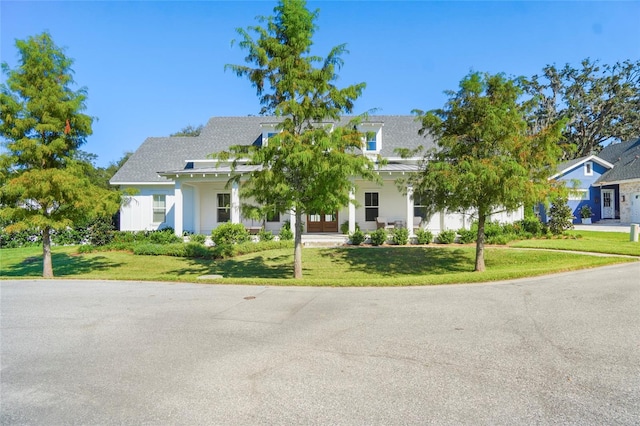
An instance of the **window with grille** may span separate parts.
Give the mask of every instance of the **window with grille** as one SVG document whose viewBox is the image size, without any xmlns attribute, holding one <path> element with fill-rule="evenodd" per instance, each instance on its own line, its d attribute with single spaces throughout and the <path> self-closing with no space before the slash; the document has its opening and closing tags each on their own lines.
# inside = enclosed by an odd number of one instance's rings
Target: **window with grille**
<svg viewBox="0 0 640 426">
<path fill-rule="evenodd" d="M 376 192 L 365 192 L 365 221 L 375 221 L 379 214 L 379 194 Z"/>
<path fill-rule="evenodd" d="M 153 195 L 153 223 L 161 223 L 165 222 L 166 218 L 166 195 Z"/>
<path fill-rule="evenodd" d="M 231 195 L 228 193 L 218 193 L 217 196 L 217 223 L 228 222 L 231 220 L 230 213 L 231 207 L 230 203 L 231 199 Z"/>
</svg>

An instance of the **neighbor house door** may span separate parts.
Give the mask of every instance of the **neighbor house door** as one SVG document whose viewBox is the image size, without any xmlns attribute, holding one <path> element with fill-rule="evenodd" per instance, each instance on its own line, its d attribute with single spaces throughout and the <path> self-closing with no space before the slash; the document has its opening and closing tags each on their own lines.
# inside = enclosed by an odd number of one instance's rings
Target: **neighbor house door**
<svg viewBox="0 0 640 426">
<path fill-rule="evenodd" d="M 601 189 L 602 203 L 602 219 L 611 219 L 615 218 L 614 193 L 614 189 Z"/>
<path fill-rule="evenodd" d="M 321 213 L 307 214 L 307 232 L 313 233 L 314 232 L 338 232 L 338 216 L 337 212 L 330 214 Z"/>
</svg>

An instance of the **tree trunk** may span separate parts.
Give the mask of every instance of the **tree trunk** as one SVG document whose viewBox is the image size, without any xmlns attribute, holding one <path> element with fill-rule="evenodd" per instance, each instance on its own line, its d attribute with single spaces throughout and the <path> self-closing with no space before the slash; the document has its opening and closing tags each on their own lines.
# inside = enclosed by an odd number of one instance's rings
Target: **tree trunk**
<svg viewBox="0 0 640 426">
<path fill-rule="evenodd" d="M 53 273 L 51 251 L 50 227 L 45 227 L 42 234 L 43 252 L 43 278 L 53 278 Z"/>
<path fill-rule="evenodd" d="M 478 231 L 477 236 L 476 247 L 475 272 L 481 272 L 485 271 L 484 251 L 485 235 L 485 230 L 486 214 L 479 212 L 478 219 Z"/>
<path fill-rule="evenodd" d="M 302 279 L 302 228 L 303 230 L 302 221 L 302 214 L 297 208 L 295 214 L 296 219 L 295 228 L 294 233 L 295 231 L 294 264 L 294 279 Z"/>
</svg>

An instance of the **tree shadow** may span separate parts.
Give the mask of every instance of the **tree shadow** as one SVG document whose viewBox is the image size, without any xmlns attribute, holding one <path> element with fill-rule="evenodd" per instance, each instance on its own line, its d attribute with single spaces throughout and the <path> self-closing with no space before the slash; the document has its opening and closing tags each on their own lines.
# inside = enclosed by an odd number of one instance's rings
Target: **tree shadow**
<svg viewBox="0 0 640 426">
<path fill-rule="evenodd" d="M 468 252 L 462 249 L 455 249 L 432 247 L 346 247 L 342 248 L 321 251 L 321 256 L 329 258 L 331 262 L 348 264 L 351 271 L 372 275 L 390 277 L 395 276 L 410 275 L 441 274 L 472 271 L 474 266 L 473 259 Z"/>
<path fill-rule="evenodd" d="M 282 264 L 282 260 L 286 259 L 291 256 L 282 256 L 276 257 L 269 257 L 267 262 L 264 256 L 258 256 L 247 259 L 231 259 L 219 260 L 212 263 L 210 260 L 196 259 L 190 259 L 188 267 L 172 270 L 167 273 L 178 275 L 194 274 L 194 270 L 203 275 L 207 275 L 216 274 L 221 275 L 225 278 L 291 278 L 293 271 L 293 265 Z"/>
<path fill-rule="evenodd" d="M 89 273 L 95 271 L 100 271 L 121 266 L 124 264 L 111 261 L 103 256 L 97 256 L 87 257 L 80 255 L 61 253 L 52 253 L 52 261 L 54 276 L 59 277 L 70 276 Z M 3 266 L 1 276 L 13 277 L 42 276 L 43 268 L 43 255 L 29 257 L 17 264 L 8 266 Z"/>
</svg>

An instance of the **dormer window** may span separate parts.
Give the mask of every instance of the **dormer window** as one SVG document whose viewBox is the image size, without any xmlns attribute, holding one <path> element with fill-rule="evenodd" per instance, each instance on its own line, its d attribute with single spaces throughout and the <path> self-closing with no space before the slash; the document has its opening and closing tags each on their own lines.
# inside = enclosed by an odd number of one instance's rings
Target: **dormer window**
<svg viewBox="0 0 640 426">
<path fill-rule="evenodd" d="M 593 163 L 591 162 L 586 162 L 584 165 L 584 172 L 585 176 L 592 176 L 593 174 Z"/>
<path fill-rule="evenodd" d="M 277 135 L 279 132 L 277 128 L 277 127 L 279 123 L 271 122 L 273 123 L 261 123 L 260 125 L 262 129 L 262 146 L 264 146 L 268 145 L 268 140 L 273 137 Z"/>
<path fill-rule="evenodd" d="M 363 151 L 367 154 L 376 154 L 380 153 L 382 146 L 381 136 L 383 123 L 363 123 L 357 128 L 363 135 Z"/>
<path fill-rule="evenodd" d="M 377 133 L 373 132 L 367 132 L 366 135 L 366 150 L 369 151 L 378 151 L 377 146 Z"/>
</svg>

